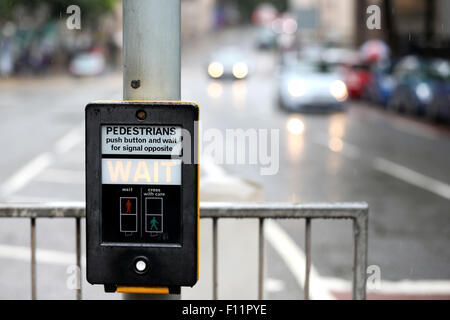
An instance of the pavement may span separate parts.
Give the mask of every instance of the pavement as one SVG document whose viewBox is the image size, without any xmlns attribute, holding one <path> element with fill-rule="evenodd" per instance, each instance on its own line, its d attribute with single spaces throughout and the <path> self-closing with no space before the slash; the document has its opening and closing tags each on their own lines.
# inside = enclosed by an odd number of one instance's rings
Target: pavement
<svg viewBox="0 0 450 320">
<path fill-rule="evenodd" d="M 255 50 L 252 40 L 252 29 L 230 29 L 183 45 L 182 99 L 199 102 L 201 110 L 201 201 L 261 201 L 302 203 L 317 202 L 366 201 L 370 206 L 369 239 L 368 299 L 405 299 L 450 299 L 450 250 L 447 245 L 450 234 L 450 169 L 450 129 L 382 110 L 363 101 L 352 101 L 346 113 L 307 115 L 281 112 L 276 104 L 276 53 Z M 90 101 L 100 99 L 121 99 L 122 79 L 120 72 L 109 72 L 101 77 L 80 79 L 63 76 L 0 80 L 0 140 L 3 151 L 0 160 L 0 202 L 84 201 L 84 106 Z M 353 254 L 352 227 L 350 222 L 333 220 L 312 222 L 312 255 L 311 294 L 314 299 L 346 299 L 350 297 Z M 257 299 L 257 222 L 251 220 L 219 221 L 219 299 Z M 265 299 L 303 299 L 304 221 L 289 221 L 266 222 Z M 70 285 L 75 244 L 75 222 L 63 219 L 39 219 L 37 223 L 38 271 L 38 299 L 74 299 L 75 292 Z M 0 219 L 0 299 L 30 299 L 29 220 Z M 224 45 L 236 45 L 246 51 L 255 67 L 247 80 L 209 80 L 204 67 L 210 53 Z M 200 280 L 193 289 L 183 289 L 182 299 L 210 299 L 212 294 L 211 221 L 201 221 Z M 238 129 L 267 134 L 275 143 L 258 142 L 259 153 L 256 163 L 237 164 L 226 159 L 226 155 L 243 151 L 227 143 L 226 134 L 229 129 Z M 84 299 L 121 299 L 120 294 L 104 294 L 102 286 L 92 286 L 83 280 Z M 223 160 L 211 146 L 211 137 L 224 137 Z M 278 164 L 275 174 L 261 175 L 270 164 Z"/>
</svg>

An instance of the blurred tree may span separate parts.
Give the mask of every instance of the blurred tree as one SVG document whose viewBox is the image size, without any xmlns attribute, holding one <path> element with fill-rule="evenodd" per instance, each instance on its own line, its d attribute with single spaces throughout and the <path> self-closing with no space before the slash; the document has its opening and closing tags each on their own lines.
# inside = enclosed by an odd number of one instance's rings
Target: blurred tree
<svg viewBox="0 0 450 320">
<path fill-rule="evenodd" d="M 94 21 L 103 14 L 108 12 L 113 9 L 118 0 L 0 0 L 0 19 L 7 19 L 11 18 L 14 10 L 17 6 L 22 6 L 31 10 L 35 9 L 42 5 L 48 6 L 51 18 L 59 18 L 62 16 L 66 15 L 67 8 L 71 5 L 77 5 L 80 7 L 83 18 L 89 21 Z"/>
</svg>

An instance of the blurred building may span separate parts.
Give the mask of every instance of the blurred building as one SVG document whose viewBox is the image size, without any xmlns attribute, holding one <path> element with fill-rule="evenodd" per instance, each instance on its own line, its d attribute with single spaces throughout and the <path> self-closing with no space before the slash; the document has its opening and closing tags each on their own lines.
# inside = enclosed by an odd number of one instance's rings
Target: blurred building
<svg viewBox="0 0 450 320">
<path fill-rule="evenodd" d="M 355 3 L 356 0 L 289 0 L 288 4 L 289 10 L 295 13 L 298 18 L 299 31 L 307 40 L 338 42 L 345 45 L 353 45 L 356 34 L 356 21 L 354 21 Z"/>
<path fill-rule="evenodd" d="M 359 45 L 368 39 L 379 38 L 385 40 L 399 53 L 410 51 L 412 47 L 429 48 L 439 48 L 446 51 L 450 42 L 450 30 L 449 26 L 450 14 L 450 1 L 446 0 L 289 0 L 289 10 L 297 14 L 300 34 L 305 38 L 313 40 L 338 42 L 345 45 Z M 366 9 L 371 5 L 377 5 L 380 9 L 381 29 L 369 30 L 366 23 L 369 16 Z"/>
<path fill-rule="evenodd" d="M 373 4 L 379 5 L 382 9 L 382 26 L 381 30 L 376 31 L 371 31 L 366 28 L 358 28 L 359 32 L 357 39 L 359 43 L 369 38 L 382 38 L 388 42 L 394 52 L 398 54 L 417 53 L 427 55 L 431 55 L 450 56 L 450 30 L 449 26 L 450 16 L 450 1 L 446 0 L 365 0 L 360 3 L 356 12 L 357 15 L 363 15 L 367 6 Z"/>
<path fill-rule="evenodd" d="M 182 7 L 181 10 L 182 32 L 182 36 L 183 40 L 188 40 L 203 35 L 212 29 L 214 25 L 214 20 L 215 0 L 182 0 L 181 3 Z"/>
</svg>

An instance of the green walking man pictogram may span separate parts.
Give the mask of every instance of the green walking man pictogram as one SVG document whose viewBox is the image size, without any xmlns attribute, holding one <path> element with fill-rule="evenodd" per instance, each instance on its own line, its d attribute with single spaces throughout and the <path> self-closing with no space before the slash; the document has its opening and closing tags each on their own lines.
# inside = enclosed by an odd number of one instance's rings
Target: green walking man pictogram
<svg viewBox="0 0 450 320">
<path fill-rule="evenodd" d="M 157 232 L 159 230 L 158 226 L 159 222 L 157 221 L 155 217 L 154 216 L 150 222 L 150 230 L 154 230 L 154 228 Z"/>
</svg>

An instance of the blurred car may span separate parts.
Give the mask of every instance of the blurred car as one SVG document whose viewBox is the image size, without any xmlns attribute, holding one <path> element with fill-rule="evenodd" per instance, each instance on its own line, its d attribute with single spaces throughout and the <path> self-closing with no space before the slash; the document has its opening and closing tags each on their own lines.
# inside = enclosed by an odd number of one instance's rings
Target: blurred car
<svg viewBox="0 0 450 320">
<path fill-rule="evenodd" d="M 258 5 L 252 14 L 251 19 L 251 20 L 254 24 L 261 25 L 270 25 L 276 18 L 278 14 L 278 11 L 275 6 L 269 3 L 263 3 Z"/>
<path fill-rule="evenodd" d="M 433 92 L 436 78 L 432 74 L 429 62 L 416 56 L 408 56 L 399 61 L 394 70 L 393 75 L 397 84 L 388 103 L 388 108 L 400 112 L 406 112 L 412 114 L 425 114 L 426 110 L 433 99 Z"/>
<path fill-rule="evenodd" d="M 390 50 L 388 45 L 384 41 L 373 39 L 374 40 L 369 40 L 364 43 L 360 48 L 360 52 L 363 59 L 366 62 L 372 63 L 380 61 L 387 61 L 390 56 Z"/>
<path fill-rule="evenodd" d="M 365 90 L 372 77 L 372 74 L 370 70 L 370 66 L 361 62 L 356 60 L 355 63 L 345 64 L 343 68 L 343 73 L 344 81 L 348 89 L 349 94 L 351 98 L 360 98 Z"/>
<path fill-rule="evenodd" d="M 392 73 L 392 64 L 386 64 L 388 65 L 375 66 L 373 67 L 370 79 L 363 93 L 363 96 L 373 103 L 386 107 L 396 86 L 396 81 Z"/>
<path fill-rule="evenodd" d="M 81 77 L 84 76 L 95 76 L 100 74 L 104 72 L 105 68 L 105 58 L 103 54 L 98 50 L 93 50 L 89 52 L 84 52 L 77 55 L 73 58 L 69 66 L 69 70 L 73 75 Z"/>
<path fill-rule="evenodd" d="M 445 122 L 450 123 L 450 80 L 439 84 L 435 86 L 435 89 L 433 93 L 433 99 L 426 110 L 426 114 L 429 119 L 436 121 L 441 121 Z"/>
<path fill-rule="evenodd" d="M 278 96 L 279 106 L 285 110 L 294 111 L 319 112 L 324 111 L 341 111 L 345 110 L 348 93 L 346 86 L 338 72 L 331 66 L 325 63 L 318 61 L 295 60 L 289 59 L 280 68 L 278 78 Z"/>
<path fill-rule="evenodd" d="M 323 47 L 320 53 L 320 59 L 324 62 L 330 65 L 336 66 L 340 66 L 353 63 L 355 60 L 359 60 L 359 53 L 354 50 L 342 47 L 338 47 L 333 45 L 327 47 Z"/>
<path fill-rule="evenodd" d="M 262 26 L 257 30 L 256 37 L 256 44 L 259 49 L 273 49 L 277 47 L 277 36 L 275 32 L 273 31 L 271 27 L 266 26 Z"/>
<path fill-rule="evenodd" d="M 213 54 L 208 64 L 207 71 L 209 76 L 214 79 L 223 79 L 227 78 L 238 79 L 244 79 L 248 76 L 249 72 L 249 66 L 248 61 L 244 54 L 236 48 L 229 47 L 231 48 L 224 48 Z"/>
<path fill-rule="evenodd" d="M 431 119 L 431 120 L 442 121 L 450 123 L 450 63 L 448 60 L 438 59 L 432 62 L 431 71 L 431 75 L 434 79 L 434 84 L 432 93 L 433 97 L 430 104 L 427 106 L 426 113 L 427 117 Z"/>
</svg>

